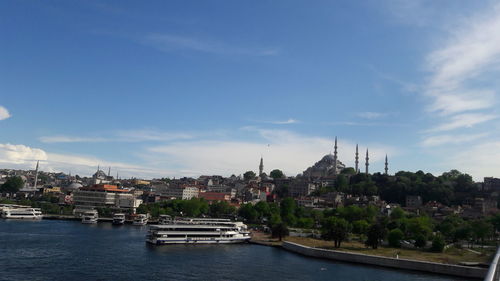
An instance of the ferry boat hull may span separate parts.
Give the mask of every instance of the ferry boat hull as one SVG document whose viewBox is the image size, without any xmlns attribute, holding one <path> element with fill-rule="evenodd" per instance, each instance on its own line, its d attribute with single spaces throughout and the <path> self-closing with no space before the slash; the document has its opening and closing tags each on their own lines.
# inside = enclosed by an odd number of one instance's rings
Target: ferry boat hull
<svg viewBox="0 0 500 281">
<path fill-rule="evenodd" d="M 123 225 L 125 222 L 124 218 L 123 220 L 121 219 L 113 219 L 112 224 L 115 225 Z"/>
<path fill-rule="evenodd" d="M 0 218 L 1 217 L 5 219 L 26 220 L 40 220 L 44 217 L 43 216 L 41 212 L 40 209 L 36 208 L 4 208 L 0 214 Z"/>
<path fill-rule="evenodd" d="M 96 218 L 95 220 L 82 220 L 82 222 L 80 223 L 85 224 L 96 224 L 98 222 Z"/>
<path fill-rule="evenodd" d="M 180 244 L 231 244 L 247 242 L 251 238 L 246 226 L 246 225 L 241 222 L 236 222 L 224 221 L 213 219 L 194 219 L 187 221 L 178 221 L 165 225 L 155 225 L 151 226 L 146 237 L 146 242 L 157 245 Z"/>
<path fill-rule="evenodd" d="M 249 241 L 251 237 L 246 237 L 242 238 L 222 239 L 198 239 L 194 238 L 182 239 L 163 240 L 157 239 L 147 239 L 147 242 L 151 244 L 157 245 L 180 244 L 229 244 L 244 243 Z"/>
</svg>

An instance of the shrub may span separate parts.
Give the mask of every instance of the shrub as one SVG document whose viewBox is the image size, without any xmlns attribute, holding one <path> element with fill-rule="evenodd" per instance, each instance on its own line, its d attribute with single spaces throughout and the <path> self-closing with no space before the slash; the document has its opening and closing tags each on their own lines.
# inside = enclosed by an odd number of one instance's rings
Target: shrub
<svg viewBox="0 0 500 281">
<path fill-rule="evenodd" d="M 443 252 L 445 244 L 444 240 L 441 235 L 436 235 L 433 240 L 432 243 L 431 251 L 436 252 Z"/>
<path fill-rule="evenodd" d="M 391 230 L 388 235 L 388 241 L 390 246 L 393 247 L 399 248 L 401 245 L 401 240 L 403 239 L 404 235 L 404 234 L 400 229 L 396 228 L 396 229 Z"/>
</svg>

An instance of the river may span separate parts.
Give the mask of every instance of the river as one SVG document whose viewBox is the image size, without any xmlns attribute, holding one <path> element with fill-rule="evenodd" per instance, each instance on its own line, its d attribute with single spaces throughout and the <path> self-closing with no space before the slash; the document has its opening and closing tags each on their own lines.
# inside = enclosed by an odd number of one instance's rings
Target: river
<svg viewBox="0 0 500 281">
<path fill-rule="evenodd" d="M 288 280 L 336 280 L 341 281 L 390 280 L 394 281 L 435 280 L 459 280 L 453 277 L 388 269 L 308 258 L 277 248 L 249 244 L 231 245 L 187 245 L 156 246 L 145 244 L 146 227 L 138 227 L 130 225 L 114 226 L 109 223 L 101 223 L 94 225 L 84 225 L 76 221 L 58 221 L 54 220 L 24 221 L 0 220 L 0 280 Z"/>
</svg>

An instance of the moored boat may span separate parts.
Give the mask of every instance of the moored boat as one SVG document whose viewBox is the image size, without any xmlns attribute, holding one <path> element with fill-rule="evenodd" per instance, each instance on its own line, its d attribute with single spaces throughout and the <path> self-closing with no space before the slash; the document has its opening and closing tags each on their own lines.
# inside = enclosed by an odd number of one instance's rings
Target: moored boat
<svg viewBox="0 0 500 281">
<path fill-rule="evenodd" d="M 162 225 L 168 224 L 172 222 L 172 217 L 168 215 L 161 215 L 160 214 L 158 223 Z"/>
<path fill-rule="evenodd" d="M 116 213 L 113 215 L 113 219 L 112 221 L 113 225 L 123 225 L 125 222 L 125 214 L 123 213 Z"/>
<path fill-rule="evenodd" d="M 137 214 L 134 219 L 133 221 L 133 225 L 140 226 L 142 226 L 147 225 L 148 221 L 148 215 L 144 214 Z"/>
<path fill-rule="evenodd" d="M 1 211 L 1 217 L 7 219 L 14 219 L 35 220 L 39 220 L 43 218 L 42 214 L 41 209 L 37 208 L 23 207 L 4 207 Z"/>
<path fill-rule="evenodd" d="M 95 210 L 91 210 L 93 211 L 87 211 L 82 214 L 82 221 L 80 221 L 84 224 L 94 224 L 98 222 L 98 212 Z"/>
<path fill-rule="evenodd" d="M 211 244 L 241 243 L 246 242 L 250 239 L 250 234 L 247 230 L 246 225 L 241 222 L 206 220 L 202 220 L 188 221 L 185 220 L 181 221 L 175 221 L 170 224 L 162 225 L 155 225 L 151 226 L 146 237 L 146 242 L 157 245 L 168 244 Z"/>
</svg>

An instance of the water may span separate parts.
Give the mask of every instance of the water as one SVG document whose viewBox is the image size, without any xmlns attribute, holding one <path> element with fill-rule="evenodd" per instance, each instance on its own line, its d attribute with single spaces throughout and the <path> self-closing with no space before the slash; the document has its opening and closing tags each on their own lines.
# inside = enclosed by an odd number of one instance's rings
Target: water
<svg viewBox="0 0 500 281">
<path fill-rule="evenodd" d="M 348 281 L 381 280 L 407 281 L 420 280 L 457 280 L 457 278 L 413 272 L 395 270 L 308 258 L 276 248 L 248 244 L 232 245 L 188 245 L 152 246 L 145 243 L 145 234 L 148 227 L 122 226 L 114 226 L 109 223 L 100 223 L 96 225 L 86 225 L 73 221 L 59 221 L 45 220 L 36 222 L 0 220 L 0 280 L 288 280 L 344 280 Z"/>
</svg>

